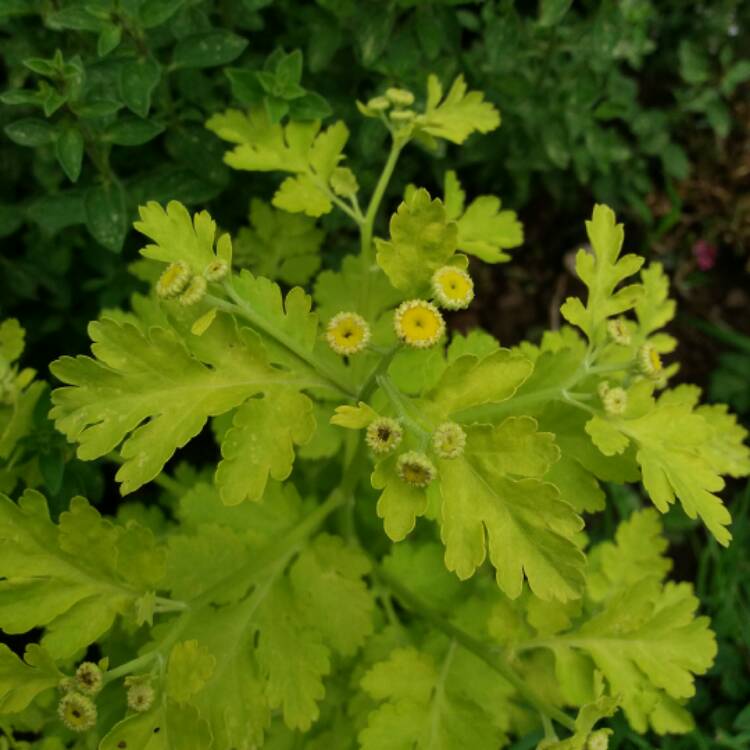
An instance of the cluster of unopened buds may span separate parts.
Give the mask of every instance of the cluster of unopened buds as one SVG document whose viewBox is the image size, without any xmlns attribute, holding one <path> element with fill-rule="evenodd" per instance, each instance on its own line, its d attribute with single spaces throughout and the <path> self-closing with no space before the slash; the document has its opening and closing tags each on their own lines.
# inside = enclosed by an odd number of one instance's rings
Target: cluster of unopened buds
<svg viewBox="0 0 750 750">
<path fill-rule="evenodd" d="M 156 291 L 159 296 L 165 299 L 177 299 L 181 305 L 188 306 L 195 304 L 201 300 L 206 292 L 208 283 L 222 280 L 227 274 L 229 270 L 228 264 L 223 260 L 216 258 L 207 265 L 201 274 L 194 274 L 188 264 L 181 260 L 170 263 L 161 275 L 156 285 Z"/>
<path fill-rule="evenodd" d="M 92 662 L 84 662 L 79 665 L 74 676 L 63 678 L 59 684 L 59 688 L 63 694 L 58 705 L 58 715 L 63 724 L 73 732 L 84 732 L 94 727 L 97 720 L 97 710 L 94 698 L 101 690 L 103 686 L 103 675 L 99 666 Z"/>
<path fill-rule="evenodd" d="M 444 318 L 439 308 L 451 310 L 466 309 L 474 298 L 474 286 L 470 275 L 462 268 L 455 266 L 443 266 L 435 271 L 431 280 L 432 300 L 416 299 L 406 300 L 397 307 L 394 313 L 393 322 L 396 335 L 401 342 L 413 348 L 424 349 L 435 345 L 442 337 L 446 330 Z M 329 321 L 326 331 L 326 339 L 331 349 L 343 356 L 350 356 L 365 350 L 372 336 L 369 325 L 362 316 L 354 312 L 340 312 Z"/>
<path fill-rule="evenodd" d="M 377 96 L 369 100 L 366 105 L 366 109 L 383 117 L 387 116 L 393 125 L 397 127 L 410 124 L 416 116 L 416 112 L 411 107 L 414 103 L 415 99 L 414 95 L 410 90 L 401 88 L 388 88 L 384 95 Z"/>
<path fill-rule="evenodd" d="M 436 478 L 437 470 L 433 462 L 425 452 L 411 450 L 403 453 L 397 459 L 396 470 L 400 479 L 410 485 L 420 488 L 426 487 Z M 396 450 L 401 443 L 403 436 L 403 428 L 398 420 L 391 417 L 377 417 L 366 428 L 366 442 L 375 455 L 383 456 Z M 461 426 L 454 422 L 446 422 L 441 424 L 433 431 L 431 439 L 431 449 L 439 458 L 454 459 L 462 455 L 466 441 L 466 435 Z"/>
<path fill-rule="evenodd" d="M 70 730 L 77 733 L 85 732 L 93 728 L 97 721 L 97 710 L 95 699 L 104 686 L 104 675 L 101 667 L 92 662 L 87 661 L 81 663 L 72 677 L 63 677 L 58 686 L 62 694 L 57 709 L 58 715 L 63 724 Z M 127 689 L 127 705 L 133 712 L 145 712 L 152 707 L 155 695 L 148 675 L 129 676 L 124 681 Z"/>
</svg>

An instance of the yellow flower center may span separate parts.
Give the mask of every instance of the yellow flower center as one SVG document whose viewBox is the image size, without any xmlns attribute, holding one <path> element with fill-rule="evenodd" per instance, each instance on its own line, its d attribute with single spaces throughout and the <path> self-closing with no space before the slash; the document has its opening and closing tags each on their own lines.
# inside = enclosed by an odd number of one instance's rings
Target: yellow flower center
<svg viewBox="0 0 750 750">
<path fill-rule="evenodd" d="M 468 307 L 474 296 L 474 288 L 472 279 L 465 270 L 451 266 L 446 266 L 437 270 L 432 277 L 432 287 L 435 298 L 440 305 L 448 309 L 460 309 Z"/>
<path fill-rule="evenodd" d="M 438 309 L 431 303 L 421 300 L 413 300 L 402 303 L 396 311 L 394 318 L 394 325 L 396 333 L 406 344 L 419 348 L 426 348 L 436 343 L 442 335 L 445 329 L 444 321 Z"/>
<path fill-rule="evenodd" d="M 370 340 L 370 330 L 366 321 L 356 313 L 345 312 L 338 314 L 329 322 L 326 333 L 326 338 L 329 345 L 336 353 L 343 355 L 350 355 L 362 351 Z"/>
</svg>

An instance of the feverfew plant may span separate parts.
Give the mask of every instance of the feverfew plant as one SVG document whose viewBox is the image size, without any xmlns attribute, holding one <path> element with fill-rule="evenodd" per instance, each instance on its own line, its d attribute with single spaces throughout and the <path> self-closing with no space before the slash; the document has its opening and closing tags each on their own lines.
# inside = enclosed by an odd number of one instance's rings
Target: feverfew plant
<svg viewBox="0 0 750 750">
<path fill-rule="evenodd" d="M 590 247 L 576 256 L 585 295 L 566 299 L 561 312 L 571 327 L 545 333 L 540 343 L 504 348 L 487 333 L 449 334 L 450 312 L 472 304 L 474 289 L 469 262 L 501 263 L 523 238 L 517 218 L 490 195 L 468 202 L 455 173 L 447 173 L 441 199 L 410 187 L 383 237 L 372 236 L 381 201 L 402 151 L 409 144 L 463 143 L 472 133 L 492 131 L 501 121 L 495 108 L 458 78 L 447 93 L 432 75 L 422 102 L 410 90 L 390 89 L 358 108 L 389 130 L 392 145 L 380 178 L 367 202 L 343 156 L 349 132 L 345 123 L 273 122 L 263 107 L 214 115 L 207 127 L 232 145 L 225 162 L 235 169 L 286 173 L 269 205 L 254 197 L 239 264 L 231 241 L 204 211 L 191 216 L 180 203 L 143 205 L 136 227 L 149 240 L 137 269 L 154 291 L 133 298 L 132 311 L 110 311 L 91 324 L 92 356 L 63 357 L 51 366 L 58 381 L 51 416 L 84 460 L 113 458 L 124 496 L 153 484 L 158 504 L 127 502 L 115 518 L 104 518 L 80 496 L 56 519 L 35 490 L 0 500 L 0 624 L 7 634 L 32 634 L 23 661 L 7 646 L 0 647 L 0 711 L 4 733 L 41 737 L 16 747 L 181 750 L 276 748 L 498 748 L 539 729 L 539 748 L 602 750 L 610 743 L 606 719 L 620 709 L 636 732 L 689 732 L 694 680 L 714 662 L 716 642 L 689 583 L 674 583 L 659 516 L 678 501 L 689 518 L 699 519 L 722 545 L 730 543 L 730 516 L 717 494 L 728 476 L 750 474 L 745 434 L 724 407 L 702 405 L 694 386 L 669 387 L 675 341 L 661 330 L 675 314 L 663 268 L 622 251 L 623 229 L 609 208 L 598 204 L 586 226 Z M 652 504 L 625 519 L 612 540 L 590 545 L 583 516 L 605 509 L 604 483 L 640 482 Z M 359 232 L 360 250 L 317 274 L 324 239 L 315 219 L 336 209 L 346 214 Z M 22 398 L 29 378 L 16 365 L 21 335 L 13 323 L 2 329 L 3 405 Z M 208 425 L 221 450 L 217 465 L 165 465 L 193 438 L 206 450 Z"/>
</svg>

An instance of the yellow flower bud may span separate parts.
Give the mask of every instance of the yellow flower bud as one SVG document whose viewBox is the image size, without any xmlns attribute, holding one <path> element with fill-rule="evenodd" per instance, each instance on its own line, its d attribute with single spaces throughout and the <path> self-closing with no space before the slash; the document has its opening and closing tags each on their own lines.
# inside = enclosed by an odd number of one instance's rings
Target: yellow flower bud
<svg viewBox="0 0 750 750">
<path fill-rule="evenodd" d="M 590 734 L 586 743 L 586 750 L 608 750 L 609 742 L 609 735 L 612 731 L 604 729 L 605 730 L 598 730 Z"/>
<path fill-rule="evenodd" d="M 401 442 L 403 435 L 403 430 L 401 426 L 395 419 L 388 417 L 379 417 L 371 422 L 368 426 L 366 432 L 366 442 L 373 452 L 377 454 L 383 454 L 388 453 L 395 449 Z"/>
<path fill-rule="evenodd" d="M 201 276 L 194 276 L 185 290 L 179 298 L 179 303 L 184 306 L 190 306 L 200 301 L 206 292 L 207 286 L 207 281 L 205 277 Z"/>
<path fill-rule="evenodd" d="M 229 270 L 228 264 L 222 259 L 217 258 L 207 265 L 203 272 L 203 275 L 207 281 L 212 282 L 220 281 L 222 279 L 226 276 Z"/>
<path fill-rule="evenodd" d="M 103 683 L 103 679 L 101 670 L 94 662 L 83 662 L 78 666 L 75 676 L 76 687 L 81 692 L 87 695 L 95 695 L 102 689 Z"/>
<path fill-rule="evenodd" d="M 638 355 L 638 363 L 640 371 L 651 378 L 657 379 L 662 375 L 663 365 L 660 356 L 653 345 L 646 343 L 639 348 Z"/>
<path fill-rule="evenodd" d="M 626 411 L 628 398 L 626 391 L 620 387 L 614 387 L 607 390 L 602 397 L 603 405 L 606 413 L 611 416 L 620 416 Z"/>
<path fill-rule="evenodd" d="M 58 705 L 58 715 L 60 719 L 67 728 L 74 732 L 84 732 L 94 727 L 97 719 L 97 710 L 95 705 L 90 698 L 76 692 L 69 692 L 62 696 Z"/>
<path fill-rule="evenodd" d="M 390 88 L 384 93 L 387 99 L 396 106 L 401 107 L 410 107 L 414 102 L 414 94 L 409 90 L 401 88 Z"/>
<path fill-rule="evenodd" d="M 418 348 L 427 348 L 437 343 L 444 333 L 445 329 L 445 324 L 441 314 L 437 307 L 433 304 L 424 300 L 417 299 L 404 302 L 396 310 L 394 316 L 394 326 L 396 334 L 407 345 Z"/>
<path fill-rule="evenodd" d="M 622 345 L 629 345 L 631 342 L 631 336 L 624 319 L 622 318 L 608 320 L 607 328 L 610 338 L 616 343 Z"/>
<path fill-rule="evenodd" d="M 463 269 L 453 266 L 444 266 L 435 271 L 432 277 L 432 288 L 434 296 L 440 306 L 447 309 L 454 310 L 467 308 L 474 297 L 474 286 L 470 275 Z"/>
<path fill-rule="evenodd" d="M 448 459 L 456 458 L 463 454 L 466 441 L 466 435 L 461 426 L 454 422 L 445 422 L 437 427 L 432 438 L 432 444 L 434 449 L 438 456 Z"/>
<path fill-rule="evenodd" d="M 140 681 L 130 685 L 127 692 L 127 705 L 132 710 L 141 713 L 148 711 L 154 703 L 155 692 L 152 686 L 148 682 Z"/>
<path fill-rule="evenodd" d="M 366 107 L 374 111 L 379 112 L 387 110 L 392 104 L 386 96 L 377 96 L 367 101 Z"/>
<path fill-rule="evenodd" d="M 190 280 L 191 272 L 188 264 L 183 261 L 177 261 L 177 262 L 169 264 L 160 277 L 156 285 L 156 291 L 158 295 L 163 298 L 171 298 L 176 296 L 183 292 Z"/>
<path fill-rule="evenodd" d="M 396 470 L 398 475 L 401 480 L 410 485 L 421 488 L 427 487 L 434 479 L 437 473 L 434 465 L 426 455 L 420 452 L 414 451 L 410 451 L 401 455 L 397 461 Z"/>
<path fill-rule="evenodd" d="M 389 116 L 392 121 L 400 123 L 411 122 L 415 118 L 416 114 L 413 110 L 395 110 L 390 113 Z"/>
<path fill-rule="evenodd" d="M 352 312 L 340 312 L 329 321 L 326 331 L 326 340 L 331 349 L 341 355 L 347 356 L 362 352 L 369 342 L 371 334 L 369 326 L 362 316 Z"/>
</svg>

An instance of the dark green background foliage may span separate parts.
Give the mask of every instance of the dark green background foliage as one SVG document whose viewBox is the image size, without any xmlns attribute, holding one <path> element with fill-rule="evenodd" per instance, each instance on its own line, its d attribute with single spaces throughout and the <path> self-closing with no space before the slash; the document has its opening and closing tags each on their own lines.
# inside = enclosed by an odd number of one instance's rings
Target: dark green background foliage
<svg viewBox="0 0 750 750">
<path fill-rule="evenodd" d="M 104 308 L 123 304 L 139 282 L 127 271 L 140 242 L 130 227 L 139 203 L 175 199 L 191 206 L 205 206 L 233 233 L 246 224 L 250 197 L 269 197 L 273 181 L 255 173 L 231 172 L 222 162 L 223 145 L 203 125 L 209 115 L 230 107 L 266 107 L 272 120 L 338 117 L 356 125 L 346 151 L 362 182 L 375 181 L 386 147 L 384 129 L 356 114 L 355 99 L 365 100 L 392 85 L 408 87 L 422 98 L 427 74 L 434 71 L 446 85 L 460 72 L 502 110 L 502 128 L 457 150 L 447 148 L 437 159 L 408 154 L 392 187 L 394 200 L 412 180 L 438 194 L 445 170 L 457 169 L 469 196 L 493 192 L 522 213 L 528 245 L 515 265 L 479 282 L 487 303 L 512 290 L 524 300 L 516 327 L 494 326 L 505 338 L 546 322 L 546 305 L 563 268 L 562 255 L 580 240 L 579 228 L 594 199 L 611 204 L 628 222 L 628 235 L 667 253 L 661 260 L 677 275 L 681 305 L 690 307 L 691 290 L 703 290 L 693 308 L 723 304 L 727 283 L 737 284 L 738 262 L 720 257 L 716 269 L 702 274 L 685 257 L 696 238 L 727 243 L 740 258 L 750 235 L 750 212 L 737 212 L 733 191 L 748 185 L 746 174 L 728 186 L 705 181 L 701 162 L 726 163 L 734 152 L 747 153 L 747 125 L 741 116 L 750 78 L 750 3 L 739 0 L 565 0 L 464 2 L 449 0 L 0 0 L 0 42 L 3 64 L 0 151 L 0 319 L 15 315 L 27 329 L 27 362 L 44 372 L 51 358 L 85 348 L 85 324 Z M 697 579 L 700 593 L 722 641 L 718 662 L 694 704 L 700 727 L 693 737 L 660 741 L 663 748 L 741 748 L 750 742 L 749 605 L 750 493 L 736 488 L 734 546 L 722 552 L 681 519 L 667 522 L 678 556 L 678 574 Z M 750 408 L 748 378 L 750 338 L 705 323 L 686 327 L 689 346 L 701 351 L 700 367 L 689 375 L 746 416 Z M 28 449 L 48 456 L 45 481 L 52 497 L 76 491 L 101 495 L 100 476 L 74 461 L 60 472 L 71 451 L 49 427 L 40 407 L 37 439 Z M 703 195 L 723 188 L 730 211 L 707 226 L 688 218 Z M 332 262 L 352 239 L 328 216 L 324 262 Z M 619 493 L 600 532 L 607 535 L 638 500 L 637 496 Z M 621 747 L 652 747 L 621 725 L 614 744 Z M 484 324 L 491 329 L 496 308 L 479 303 Z"/>
</svg>

